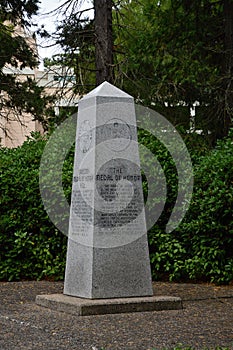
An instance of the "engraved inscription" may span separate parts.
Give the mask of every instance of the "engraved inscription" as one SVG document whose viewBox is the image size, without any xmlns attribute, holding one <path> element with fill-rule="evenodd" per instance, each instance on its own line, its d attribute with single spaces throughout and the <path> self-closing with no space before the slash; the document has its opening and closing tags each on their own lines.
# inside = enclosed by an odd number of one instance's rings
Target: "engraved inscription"
<svg viewBox="0 0 233 350">
<path fill-rule="evenodd" d="M 137 164 L 122 158 L 116 158 L 107 162 L 101 167 L 96 175 L 91 174 L 88 169 L 80 169 L 78 174 L 74 176 L 73 181 L 79 184 L 79 190 L 73 190 L 72 197 L 72 225 L 73 229 L 77 235 L 84 235 L 87 228 L 86 225 L 89 224 L 95 225 L 101 228 L 110 228 L 119 227 L 133 222 L 141 212 L 144 206 L 140 169 Z M 102 200 L 99 204 L 100 206 L 94 208 L 94 191 L 92 187 L 93 182 L 95 180 L 96 190 Z M 111 211 L 108 210 L 110 206 Z"/>
<path fill-rule="evenodd" d="M 134 163 L 124 159 L 119 158 L 117 159 L 113 159 L 106 163 L 100 168 L 96 177 L 96 188 L 99 194 L 106 203 L 115 204 L 115 212 L 95 211 L 95 224 L 101 227 L 108 228 L 124 225 L 135 220 L 142 210 L 144 205 L 142 191 L 140 170 L 138 166 Z"/>
<path fill-rule="evenodd" d="M 72 232 L 73 235 L 82 236 L 86 236 L 86 231 L 87 233 L 86 226 L 87 224 L 91 224 L 93 220 L 93 216 L 94 210 L 87 202 L 91 202 L 93 195 L 93 190 L 86 189 L 82 189 L 82 191 L 78 190 L 73 190 L 72 195 L 72 201 L 71 205 L 72 211 L 72 218 L 71 222 Z"/>
</svg>

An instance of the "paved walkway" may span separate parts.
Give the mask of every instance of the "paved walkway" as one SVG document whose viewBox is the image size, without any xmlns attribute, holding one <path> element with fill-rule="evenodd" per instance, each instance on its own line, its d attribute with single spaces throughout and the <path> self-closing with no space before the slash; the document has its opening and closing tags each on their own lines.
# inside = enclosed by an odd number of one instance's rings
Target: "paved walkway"
<svg viewBox="0 0 233 350">
<path fill-rule="evenodd" d="M 93 316 L 79 317 L 40 307 L 35 304 L 35 297 L 39 294 L 62 293 L 63 284 L 59 282 L 36 282 L 0 283 L 0 350 L 74 350 L 111 350 L 157 350 L 166 348 L 171 349 L 178 345 L 191 346 L 195 349 L 214 349 L 218 346 L 226 347 L 233 350 L 233 286 L 225 287 L 218 287 L 207 284 L 190 284 L 154 283 L 155 295 L 167 295 L 180 296 L 183 300 L 184 310 Z"/>
</svg>

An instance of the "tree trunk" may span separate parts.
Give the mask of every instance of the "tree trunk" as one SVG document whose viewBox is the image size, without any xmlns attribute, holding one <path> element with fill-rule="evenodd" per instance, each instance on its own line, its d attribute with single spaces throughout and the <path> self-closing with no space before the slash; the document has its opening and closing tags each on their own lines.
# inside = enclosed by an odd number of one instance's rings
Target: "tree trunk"
<svg viewBox="0 0 233 350">
<path fill-rule="evenodd" d="M 96 79 L 96 85 L 98 85 L 105 81 L 113 83 L 113 46 L 112 23 L 112 0 L 94 0 L 95 22 L 95 41 Z"/>
</svg>

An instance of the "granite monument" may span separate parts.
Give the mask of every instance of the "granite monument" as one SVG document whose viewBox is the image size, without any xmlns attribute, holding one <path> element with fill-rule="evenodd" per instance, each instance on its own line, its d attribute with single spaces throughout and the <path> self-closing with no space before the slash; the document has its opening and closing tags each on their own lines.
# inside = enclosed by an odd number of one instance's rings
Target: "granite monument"
<svg viewBox="0 0 233 350">
<path fill-rule="evenodd" d="M 137 137 L 136 121 L 133 97 L 120 90 L 106 81 L 84 97 L 79 102 L 74 166 L 70 214 L 67 257 L 64 288 L 64 294 L 83 298 L 98 299 L 152 296 L 152 287 L 144 204 Z"/>
</svg>

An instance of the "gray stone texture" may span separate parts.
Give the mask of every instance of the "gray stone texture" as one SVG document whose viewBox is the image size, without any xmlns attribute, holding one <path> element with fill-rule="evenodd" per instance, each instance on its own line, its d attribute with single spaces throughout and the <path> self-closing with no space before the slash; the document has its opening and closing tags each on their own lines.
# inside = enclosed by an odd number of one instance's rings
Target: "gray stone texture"
<svg viewBox="0 0 233 350">
<path fill-rule="evenodd" d="M 37 304 L 54 310 L 68 313 L 79 316 L 97 315 L 106 314 L 126 313 L 135 312 L 155 311 L 170 310 L 177 310 L 182 309 L 182 303 L 181 298 L 177 297 L 167 296 L 158 296 L 134 298 L 110 299 L 93 300 L 85 299 L 74 297 L 67 296 L 62 294 L 51 294 L 49 295 L 37 295 L 36 300 Z"/>
<path fill-rule="evenodd" d="M 134 104 L 133 98 L 110 84 L 105 82 L 80 100 L 79 106 L 73 180 L 69 232 L 68 247 L 64 291 L 65 295 L 94 299 L 152 296 L 152 288 L 150 267 L 141 177 Z"/>
</svg>

